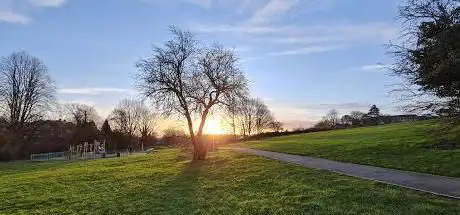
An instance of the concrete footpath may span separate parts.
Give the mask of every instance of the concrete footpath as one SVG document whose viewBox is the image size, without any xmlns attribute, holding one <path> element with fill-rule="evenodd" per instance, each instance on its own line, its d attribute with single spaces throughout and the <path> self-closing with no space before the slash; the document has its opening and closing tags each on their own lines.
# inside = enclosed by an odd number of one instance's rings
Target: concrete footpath
<svg viewBox="0 0 460 215">
<path fill-rule="evenodd" d="M 376 181 L 384 183 L 403 187 L 411 189 L 457 199 L 460 199 L 460 178 L 456 178 L 433 175 L 428 174 L 404 171 L 356 164 L 339 162 L 325 159 L 313 158 L 314 157 L 294 155 L 253 149 L 235 147 L 231 149 L 235 151 L 247 153 L 281 161 L 298 164 L 306 167 L 324 170 L 351 176 Z"/>
</svg>

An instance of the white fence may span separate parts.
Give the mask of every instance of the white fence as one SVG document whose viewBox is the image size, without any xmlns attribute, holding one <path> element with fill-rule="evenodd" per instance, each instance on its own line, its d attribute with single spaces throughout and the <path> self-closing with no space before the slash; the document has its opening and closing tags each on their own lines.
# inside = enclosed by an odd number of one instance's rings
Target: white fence
<svg viewBox="0 0 460 215">
<path fill-rule="evenodd" d="M 64 160 L 66 159 L 65 154 L 65 152 L 53 152 L 49 153 L 43 153 L 31 154 L 30 159 L 30 160 L 34 161 L 38 161 L 55 160 Z"/>
</svg>

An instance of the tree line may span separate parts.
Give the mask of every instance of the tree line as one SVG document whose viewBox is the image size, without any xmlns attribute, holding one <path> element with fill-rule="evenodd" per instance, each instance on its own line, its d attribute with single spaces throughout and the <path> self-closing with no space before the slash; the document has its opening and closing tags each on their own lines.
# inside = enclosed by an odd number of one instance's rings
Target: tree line
<svg viewBox="0 0 460 215">
<path fill-rule="evenodd" d="M 340 116 L 339 112 L 335 109 L 331 110 L 318 122 L 314 126 L 314 128 L 325 129 L 334 129 L 355 127 L 370 126 L 395 123 L 402 122 L 424 120 L 438 118 L 438 115 L 433 115 L 429 114 L 419 115 L 413 114 L 397 115 L 381 114 L 380 109 L 376 105 L 372 105 L 367 113 L 359 111 L 352 111 L 348 114 Z"/>
</svg>

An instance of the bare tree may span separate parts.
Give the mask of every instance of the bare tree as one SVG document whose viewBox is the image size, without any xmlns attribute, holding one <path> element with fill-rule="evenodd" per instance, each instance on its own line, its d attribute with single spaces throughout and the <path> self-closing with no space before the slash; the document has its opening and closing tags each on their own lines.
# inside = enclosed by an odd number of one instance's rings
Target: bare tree
<svg viewBox="0 0 460 215">
<path fill-rule="evenodd" d="M 343 115 L 340 119 L 341 123 L 346 126 L 348 125 L 352 125 L 353 123 L 353 117 L 349 115 Z"/>
<path fill-rule="evenodd" d="M 71 103 L 67 104 L 64 104 L 64 109 L 66 113 L 67 119 L 77 125 L 77 127 L 80 127 L 89 123 L 93 122 L 97 125 L 99 123 L 101 119 L 96 110 L 93 106 L 85 105 L 87 104 L 75 103 Z"/>
<path fill-rule="evenodd" d="M 238 114 L 238 119 L 240 126 L 241 134 L 244 136 L 250 136 L 253 131 L 255 131 L 255 120 L 256 116 L 257 108 L 256 100 L 252 98 L 243 98 L 239 101 L 238 110 L 237 108 Z"/>
<path fill-rule="evenodd" d="M 0 64 L 0 96 L 1 106 L 10 126 L 17 129 L 21 129 L 27 124 L 41 118 L 54 103 L 55 89 L 54 84 L 49 75 L 46 67 L 41 60 L 23 51 L 24 52 L 15 52 L 8 56 L 1 59 Z"/>
<path fill-rule="evenodd" d="M 144 104 L 142 104 L 139 109 L 139 113 L 138 130 L 141 137 L 140 144 L 141 142 L 141 149 L 143 150 L 145 143 L 149 137 L 153 135 L 154 133 L 154 129 L 156 125 L 157 114 L 153 111 L 149 110 Z"/>
<path fill-rule="evenodd" d="M 188 130 L 194 149 L 194 160 L 202 160 L 206 158 L 207 148 L 202 139 L 203 130 L 208 116 L 215 106 L 224 106 L 233 95 L 241 94 L 245 94 L 247 89 L 247 82 L 245 77 L 237 65 L 238 60 L 234 52 L 218 45 L 214 45 L 210 47 L 201 47 L 195 39 L 192 33 L 174 28 L 171 29 L 173 37 L 170 41 L 166 42 L 163 47 L 155 47 L 151 58 L 142 60 L 137 63 L 140 78 L 139 83 L 139 88 L 144 95 L 154 101 L 164 114 L 178 114 L 184 117 L 187 122 Z M 199 124 L 195 133 L 194 121 L 194 117 L 199 117 Z"/>
<path fill-rule="evenodd" d="M 236 116 L 236 124 L 238 124 L 242 135 L 245 136 L 250 135 L 256 133 L 260 133 L 267 129 L 271 128 L 271 122 L 275 120 L 271 112 L 262 100 L 253 98 L 241 98 L 237 100 L 234 108 L 235 110 L 234 112 Z"/>
<path fill-rule="evenodd" d="M 325 117 L 326 120 L 330 123 L 330 127 L 334 127 L 340 122 L 339 118 L 339 114 L 337 110 L 333 109 L 329 111 Z"/>
<path fill-rule="evenodd" d="M 273 120 L 274 121 L 270 122 L 270 127 L 272 128 L 274 132 L 278 132 L 277 133 L 282 131 L 283 129 L 283 123 L 279 121 Z"/>
<path fill-rule="evenodd" d="M 256 99 L 255 102 L 256 113 L 255 116 L 255 128 L 258 134 L 262 132 L 270 127 L 270 123 L 274 120 L 274 118 L 271 112 L 263 101 L 259 99 Z"/>
<path fill-rule="evenodd" d="M 131 99 L 123 99 L 112 112 L 110 118 L 114 125 L 115 129 L 128 136 L 128 146 L 132 148 L 132 139 L 138 130 L 142 113 L 142 102 L 137 100 Z"/>
<path fill-rule="evenodd" d="M 233 135 L 236 135 L 237 133 L 238 108 L 239 108 L 238 98 L 230 98 L 228 104 L 226 107 L 223 116 L 225 120 L 229 125 L 232 130 Z"/>
</svg>

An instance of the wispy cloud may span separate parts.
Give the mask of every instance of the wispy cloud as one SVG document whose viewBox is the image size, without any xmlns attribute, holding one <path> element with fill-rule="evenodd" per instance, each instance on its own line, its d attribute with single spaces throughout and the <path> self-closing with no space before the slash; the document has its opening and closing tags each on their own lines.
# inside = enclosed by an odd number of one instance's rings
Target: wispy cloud
<svg viewBox="0 0 460 215">
<path fill-rule="evenodd" d="M 302 48 L 284 51 L 271 53 L 268 55 L 277 56 L 297 55 L 302 55 L 309 54 L 326 52 L 339 49 L 343 47 L 341 46 L 308 46 Z"/>
<path fill-rule="evenodd" d="M 10 11 L 0 11 L 0 21 L 6 22 L 14 24 L 26 24 L 30 22 L 30 18 L 26 16 L 20 14 L 14 13 Z"/>
<path fill-rule="evenodd" d="M 285 27 L 262 26 L 258 26 L 245 24 L 232 25 L 224 24 L 213 25 L 199 24 L 193 24 L 191 27 L 192 30 L 197 32 L 206 33 L 233 33 L 242 34 L 240 33 L 247 34 L 266 34 L 280 32 L 290 32 L 298 29 L 297 28 Z"/>
<path fill-rule="evenodd" d="M 44 8 L 56 8 L 61 6 L 65 4 L 68 0 L 26 0 L 4 1 L 0 1 L 0 21 L 9 23 L 14 24 L 26 24 L 30 23 L 32 19 L 30 16 L 31 11 L 38 11 L 35 9 Z"/>
<path fill-rule="evenodd" d="M 109 93 L 123 93 L 132 94 L 136 93 L 134 91 L 130 89 L 120 88 L 60 88 L 62 89 L 58 89 L 58 93 L 63 94 L 68 94 L 87 95 L 99 95 Z"/>
<path fill-rule="evenodd" d="M 37 6 L 42 7 L 59 7 L 63 5 L 63 4 L 67 2 L 67 0 L 29 0 L 29 2 Z"/>
<path fill-rule="evenodd" d="M 82 104 L 90 106 L 95 106 L 96 104 L 97 103 L 93 101 L 83 100 L 61 100 L 57 102 L 62 105 L 71 104 L 77 103 L 78 104 Z"/>
<path fill-rule="evenodd" d="M 268 23 L 275 17 L 282 15 L 287 12 L 295 5 L 300 1 L 298 0 L 270 0 L 265 6 L 260 9 L 256 11 L 250 20 L 248 20 L 248 23 L 253 24 L 264 24 Z"/>
<path fill-rule="evenodd" d="M 383 73 L 388 72 L 391 70 L 392 66 L 387 64 L 375 63 L 377 64 L 370 64 L 354 67 L 347 69 L 343 70 L 343 72 L 359 72 L 376 73 Z"/>
<path fill-rule="evenodd" d="M 365 65 L 360 67 L 361 72 L 362 71 L 371 72 L 375 72 L 388 71 L 390 69 L 390 65 L 376 64 L 372 64 L 370 65 Z"/>
<path fill-rule="evenodd" d="M 212 0 L 183 0 L 189 3 L 191 3 L 199 6 L 205 8 L 211 8 L 212 4 Z"/>
<path fill-rule="evenodd" d="M 386 41 L 393 39 L 397 37 L 397 28 L 388 24 L 376 23 L 370 23 L 368 24 L 344 24 L 326 25 L 304 26 L 280 26 L 266 25 L 262 26 L 258 25 L 242 24 L 229 25 L 227 24 L 214 25 L 196 24 L 190 27 L 195 31 L 205 33 L 223 33 L 246 34 L 261 36 L 272 36 L 270 41 L 279 43 L 290 44 L 299 44 L 318 43 L 336 41 L 342 42 L 351 41 L 373 40 Z"/>
</svg>

